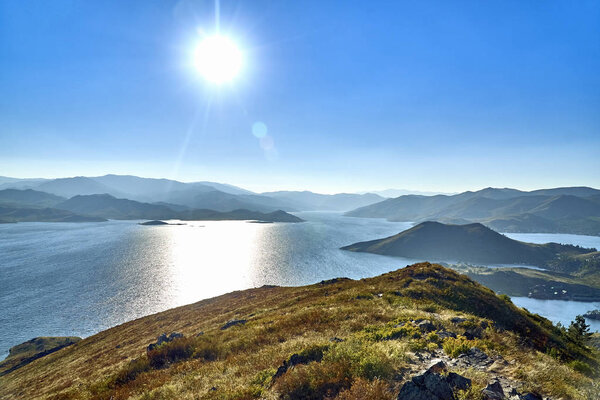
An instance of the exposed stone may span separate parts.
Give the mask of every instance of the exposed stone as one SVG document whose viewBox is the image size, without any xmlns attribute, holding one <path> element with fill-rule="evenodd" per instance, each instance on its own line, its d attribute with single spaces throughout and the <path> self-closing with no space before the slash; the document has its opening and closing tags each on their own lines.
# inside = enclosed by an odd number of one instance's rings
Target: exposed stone
<svg viewBox="0 0 600 400">
<path fill-rule="evenodd" d="M 185 336 L 181 333 L 177 332 L 172 332 L 171 334 L 167 336 L 167 334 L 163 333 L 159 336 L 158 337 L 156 342 L 155 343 L 151 343 L 147 348 L 147 352 L 154 350 L 156 348 L 162 344 L 168 342 L 170 342 L 177 338 L 182 338 Z"/>
<path fill-rule="evenodd" d="M 420 375 L 417 375 L 403 385 L 398 396 L 398 400 L 454 400 L 454 391 L 468 389 L 471 385 L 471 381 L 455 373 L 450 373 L 446 376 L 439 373 L 446 370 L 446 364 L 441 360 L 435 362 L 427 371 Z"/>
<path fill-rule="evenodd" d="M 502 387 L 499 381 L 495 380 L 487 385 L 482 391 L 482 398 L 485 400 L 503 400 L 506 398 Z"/>
<path fill-rule="evenodd" d="M 430 332 L 435 330 L 435 326 L 432 322 L 428 320 L 424 320 L 424 321 L 419 322 L 417 326 L 423 332 Z"/>
<path fill-rule="evenodd" d="M 468 366 L 487 367 L 494 362 L 482 351 L 476 347 L 472 347 L 466 354 L 461 354 L 458 358 L 459 361 Z"/>
<path fill-rule="evenodd" d="M 240 319 L 238 320 L 231 320 L 226 323 L 219 329 L 224 330 L 225 330 L 233 326 L 246 324 L 245 323 L 248 321 L 244 319 Z"/>
<path fill-rule="evenodd" d="M 466 321 L 467 320 L 466 318 L 458 317 L 453 317 L 450 321 L 455 324 L 459 324 Z"/>
<path fill-rule="evenodd" d="M 536 393 L 528 393 L 522 396 L 521 395 L 521 400 L 543 400 L 543 397 L 540 395 Z"/>
<path fill-rule="evenodd" d="M 444 330 L 441 330 L 436 332 L 437 336 L 441 339 L 450 338 L 448 337 L 455 338 L 458 336 L 453 332 L 452 332 Z"/>
<path fill-rule="evenodd" d="M 483 331 L 481 328 L 477 327 L 466 330 L 463 334 L 468 340 L 480 339 L 483 335 Z"/>
<path fill-rule="evenodd" d="M 330 337 L 330 342 L 335 342 L 337 343 L 346 341 L 344 339 L 337 337 L 332 337 L 331 339 Z"/>
</svg>

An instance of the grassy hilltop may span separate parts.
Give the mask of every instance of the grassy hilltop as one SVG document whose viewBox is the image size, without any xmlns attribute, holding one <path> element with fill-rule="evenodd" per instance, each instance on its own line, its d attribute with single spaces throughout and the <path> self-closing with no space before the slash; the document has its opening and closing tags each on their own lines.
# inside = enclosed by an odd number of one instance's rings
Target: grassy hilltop
<svg viewBox="0 0 600 400">
<path fill-rule="evenodd" d="M 302 287 L 268 287 L 239 291 L 135 320 L 102 332 L 37 360 L 0 378 L 0 399 L 256 399 L 396 399 L 402 385 L 435 360 L 442 359 L 450 370 L 472 380 L 472 387 L 452 394 L 457 399 L 480 399 L 482 389 L 495 379 L 521 393 L 538 393 L 552 398 L 587 399 L 600 397 L 597 372 L 600 359 L 599 353 L 574 336 L 554 326 L 545 319 L 514 306 L 506 296 L 499 296 L 485 287 L 454 271 L 435 264 L 421 263 L 373 278 L 357 280 L 336 279 Z M 161 333 L 182 332 L 184 336 L 158 346 L 150 351 L 145 350 Z"/>
</svg>

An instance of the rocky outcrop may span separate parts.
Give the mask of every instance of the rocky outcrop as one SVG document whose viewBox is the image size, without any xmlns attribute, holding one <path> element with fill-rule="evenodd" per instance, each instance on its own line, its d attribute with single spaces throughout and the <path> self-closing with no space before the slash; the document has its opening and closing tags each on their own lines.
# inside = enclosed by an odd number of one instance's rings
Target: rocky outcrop
<svg viewBox="0 0 600 400">
<path fill-rule="evenodd" d="M 155 343 L 151 343 L 147 348 L 147 352 L 149 352 L 153 350 L 159 346 L 164 343 L 170 342 L 177 338 L 182 338 L 185 336 L 181 333 L 177 332 L 173 332 L 167 336 L 166 332 L 157 337 L 157 341 Z"/>
<path fill-rule="evenodd" d="M 465 390 L 471 386 L 471 380 L 455 373 L 451 372 L 446 375 L 442 373 L 447 372 L 447 365 L 442 361 L 437 361 L 423 373 L 415 376 L 403 385 L 398 396 L 398 400 L 454 400 L 456 391 Z"/>
<path fill-rule="evenodd" d="M 248 321 L 244 319 L 240 319 L 238 320 L 231 320 L 226 323 L 219 329 L 224 330 L 225 330 L 233 326 L 246 324 L 245 323 Z"/>
</svg>

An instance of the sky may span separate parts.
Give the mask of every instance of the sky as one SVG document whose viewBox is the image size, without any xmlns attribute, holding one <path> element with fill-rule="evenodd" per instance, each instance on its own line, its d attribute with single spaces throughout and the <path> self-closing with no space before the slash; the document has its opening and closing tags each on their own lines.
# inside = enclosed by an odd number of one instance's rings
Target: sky
<svg viewBox="0 0 600 400">
<path fill-rule="evenodd" d="M 0 0 L 0 175 L 18 177 L 60 177 L 114 173 L 192 181 L 208 180 L 230 183 L 257 191 L 306 189 L 327 193 L 403 188 L 415 190 L 456 192 L 492 186 L 525 189 L 582 185 L 600 188 L 600 2 L 596 1 L 342 1 L 220 1 L 151 1 Z M 244 58 L 239 76 L 222 86 L 204 80 L 193 63 L 194 50 L 200 41 L 218 31 L 236 43 Z"/>
</svg>

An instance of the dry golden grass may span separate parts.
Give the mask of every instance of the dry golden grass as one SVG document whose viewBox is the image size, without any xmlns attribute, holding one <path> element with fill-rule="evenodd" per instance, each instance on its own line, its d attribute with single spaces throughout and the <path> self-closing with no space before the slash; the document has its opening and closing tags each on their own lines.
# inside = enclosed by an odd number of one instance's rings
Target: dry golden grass
<svg viewBox="0 0 600 400">
<path fill-rule="evenodd" d="M 567 363 L 572 357 L 597 366 L 598 354 L 571 343 L 549 323 L 516 308 L 510 302 L 463 276 L 440 266 L 423 263 L 373 278 L 356 281 L 344 280 L 301 287 L 267 287 L 231 293 L 135 320 L 102 332 L 32 363 L 0 378 L 0 399 L 256 399 L 308 399 L 313 398 L 362 399 L 393 399 L 417 361 L 413 352 L 441 351 L 443 343 L 434 335 L 413 336 L 409 327 L 399 332 L 394 326 L 398 323 L 425 317 L 447 330 L 460 334 L 464 329 L 449 321 L 458 314 L 469 319 L 465 324 L 479 324 L 484 320 L 497 325 L 485 330 L 484 338 L 473 343 L 503 357 L 511 365 L 501 373 L 522 383 L 523 387 L 536 389 L 545 394 L 570 399 L 585 399 L 595 392 L 594 381 L 569 367 Z M 324 349 L 322 360 L 296 366 L 277 379 L 271 379 L 278 367 L 293 354 L 316 348 Z M 146 356 L 145 349 L 160 333 L 183 332 L 186 337 Z M 487 375 L 478 371 L 463 371 L 478 385 L 483 385 Z M 246 318 L 248 323 L 223 330 L 219 328 L 228 320 Z M 477 392 L 463 394 L 463 398 L 475 398 Z M 554 348 L 555 358 L 543 353 Z M 129 362 L 137 358 L 137 370 Z M 205 335 L 195 337 L 201 330 Z"/>
</svg>

